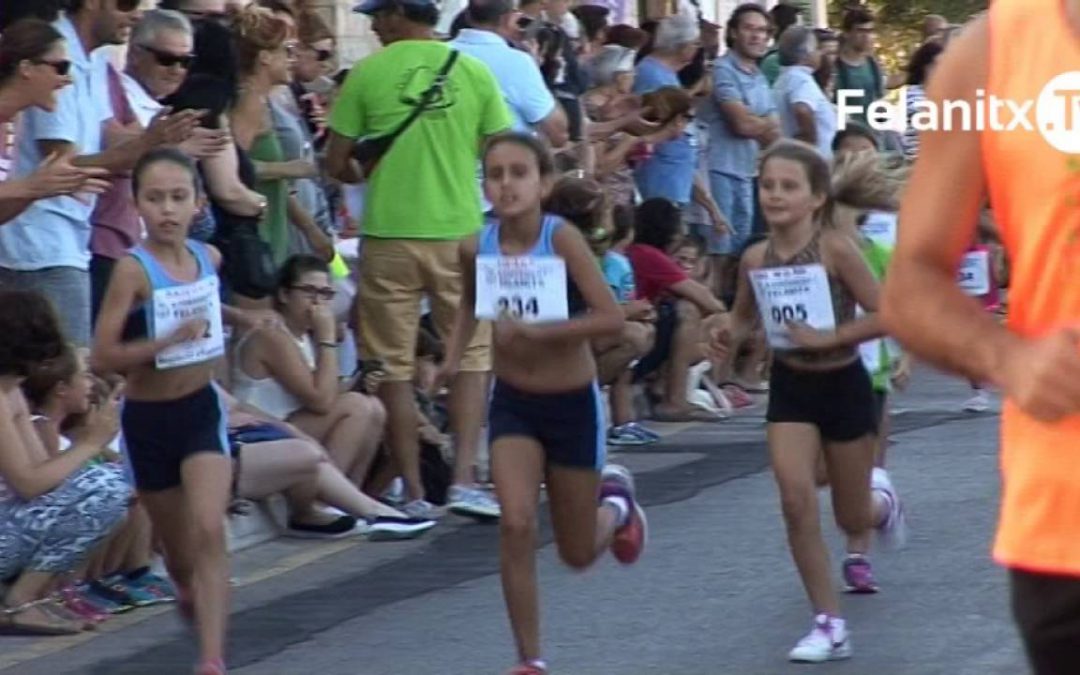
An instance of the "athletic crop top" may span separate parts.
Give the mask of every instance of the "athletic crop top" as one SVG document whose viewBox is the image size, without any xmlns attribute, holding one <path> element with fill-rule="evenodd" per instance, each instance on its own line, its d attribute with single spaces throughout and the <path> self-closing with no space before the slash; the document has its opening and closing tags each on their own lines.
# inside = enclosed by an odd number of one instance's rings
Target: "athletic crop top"
<svg viewBox="0 0 1080 675">
<path fill-rule="evenodd" d="M 195 343 L 208 343 L 201 346 L 205 358 L 199 360 L 208 360 L 224 354 L 224 340 L 220 333 L 222 307 L 216 269 L 210 255 L 208 245 L 190 238 L 186 243 L 188 250 L 196 258 L 198 269 L 197 278 L 191 282 L 179 281 L 170 276 L 158 260 L 147 250 L 141 246 L 132 249 L 129 254 L 139 262 L 147 276 L 151 290 L 151 298 L 132 311 L 125 326 L 124 340 L 165 337 L 168 330 L 157 327 L 159 314 L 164 322 L 170 315 L 179 316 L 173 323 L 183 323 L 183 313 L 192 318 L 205 314 L 210 325 L 216 328 L 217 335 L 211 336 L 209 327 L 206 338 Z M 194 288 L 212 279 L 213 294 L 197 306 L 177 299 L 170 305 L 155 306 L 155 292 L 165 289 Z"/>
<path fill-rule="evenodd" d="M 1080 162 L 1075 155 L 1056 149 L 1044 138 L 1037 123 L 1030 128 L 1009 124 L 1005 130 L 981 133 L 982 169 L 987 178 L 988 194 L 1011 266 L 1008 325 L 1015 334 L 1034 339 L 1080 322 Z M 995 560 L 1003 564 L 1040 573 L 1080 576 L 1080 413 L 1054 423 L 1040 422 L 1006 400 L 1002 417 L 1002 506 L 994 549 Z M 985 97 L 1014 102 L 1038 101 L 1045 87 L 1060 74 L 1080 71 L 1080 38 L 1071 28 L 1062 0 L 996 0 L 989 8 L 988 78 Z M 1079 128 L 1074 114 L 1070 133 L 1075 140 Z"/>
<path fill-rule="evenodd" d="M 804 248 L 787 260 L 781 260 L 775 250 L 771 239 L 767 242 L 763 260 L 763 268 L 770 268 L 801 265 L 821 264 L 822 260 L 820 245 L 821 232 L 818 231 Z M 849 322 L 855 318 L 857 304 L 850 292 L 841 281 L 830 275 L 828 279 L 836 326 Z M 800 349 L 786 350 L 784 354 L 808 363 L 842 360 L 855 354 L 855 347 L 843 346 L 827 350 L 814 350 Z"/>
<path fill-rule="evenodd" d="M 555 215 L 547 214 L 542 218 L 541 231 L 536 243 L 531 250 L 524 255 L 528 257 L 559 257 L 554 247 L 553 240 L 555 232 L 564 225 L 562 219 Z M 477 255 L 502 256 L 499 233 L 500 227 L 498 220 L 490 220 L 485 225 L 479 235 Z M 587 310 L 587 305 L 567 271 L 568 314 L 572 317 Z"/>
</svg>

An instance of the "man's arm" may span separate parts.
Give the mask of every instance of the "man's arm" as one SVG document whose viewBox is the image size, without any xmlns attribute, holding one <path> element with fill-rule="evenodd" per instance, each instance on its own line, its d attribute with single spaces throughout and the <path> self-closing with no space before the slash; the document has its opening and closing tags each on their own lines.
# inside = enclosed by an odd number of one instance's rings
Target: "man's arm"
<svg viewBox="0 0 1080 675">
<path fill-rule="evenodd" d="M 920 153 L 901 208 L 898 244 L 883 289 L 882 319 L 887 330 L 918 357 L 972 379 L 1000 383 L 1007 351 L 1019 340 L 959 289 L 955 277 L 962 255 L 973 239 L 986 186 L 981 164 L 980 133 L 960 130 L 954 119 L 954 130 L 924 132 L 920 142 Z M 927 98 L 932 101 L 959 100 L 974 102 L 976 90 L 987 86 L 988 29 L 984 20 L 972 25 L 943 57 L 930 83 Z"/>
</svg>

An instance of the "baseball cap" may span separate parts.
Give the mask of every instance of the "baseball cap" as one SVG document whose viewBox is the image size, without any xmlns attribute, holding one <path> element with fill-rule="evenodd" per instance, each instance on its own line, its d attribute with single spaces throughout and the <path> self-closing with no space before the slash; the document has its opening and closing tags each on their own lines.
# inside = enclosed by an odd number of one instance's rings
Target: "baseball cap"
<svg viewBox="0 0 1080 675">
<path fill-rule="evenodd" d="M 369 15 L 373 14 L 381 10 L 389 8 L 395 5 L 408 5 L 416 7 L 437 6 L 437 0 L 365 0 L 352 8 L 354 12 Z"/>
</svg>

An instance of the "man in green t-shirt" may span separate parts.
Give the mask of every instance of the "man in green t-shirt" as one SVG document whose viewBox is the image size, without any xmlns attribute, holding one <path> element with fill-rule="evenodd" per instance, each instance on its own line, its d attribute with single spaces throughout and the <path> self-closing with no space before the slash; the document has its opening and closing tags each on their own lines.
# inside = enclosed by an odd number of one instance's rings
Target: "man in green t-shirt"
<svg viewBox="0 0 1080 675">
<path fill-rule="evenodd" d="M 417 415 L 413 389 L 414 359 L 422 300 L 427 298 L 438 333 L 446 337 L 451 329 L 462 290 L 458 253 L 459 241 L 480 229 L 483 219 L 476 169 L 484 138 L 510 128 L 512 120 L 494 76 L 483 62 L 461 53 L 451 67 L 441 92 L 397 139 L 366 177 L 350 157 L 357 139 L 388 135 L 404 121 L 450 59 L 452 48 L 433 37 L 440 13 L 433 0 L 365 0 L 355 10 L 372 17 L 372 28 L 386 48 L 354 65 L 331 112 L 326 162 L 332 176 L 348 184 L 366 181 L 357 325 L 362 359 L 380 361 L 387 376 L 379 391 L 389 415 L 388 439 L 406 485 L 409 501 L 403 509 L 411 516 L 429 518 L 437 514 L 434 506 L 427 501 L 420 475 Z M 449 496 L 451 508 L 479 516 L 498 517 L 498 506 L 488 494 L 475 488 L 473 471 L 484 411 L 486 373 L 490 370 L 490 329 L 481 326 L 465 354 L 451 394 L 452 430 L 457 443 L 454 485 Z"/>
<path fill-rule="evenodd" d="M 798 24 L 802 9 L 787 2 L 781 1 L 769 10 L 773 25 L 773 33 L 776 41 L 773 46 L 760 62 L 759 69 L 764 74 L 770 85 L 773 85 L 780 75 L 781 67 L 779 59 L 778 42 L 784 31 L 791 26 Z"/>
</svg>

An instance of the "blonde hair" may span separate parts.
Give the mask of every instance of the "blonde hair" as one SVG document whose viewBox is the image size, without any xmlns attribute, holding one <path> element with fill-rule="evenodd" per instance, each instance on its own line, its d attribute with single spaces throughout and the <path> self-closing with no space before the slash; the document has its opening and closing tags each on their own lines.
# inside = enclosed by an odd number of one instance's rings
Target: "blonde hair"
<svg viewBox="0 0 1080 675">
<path fill-rule="evenodd" d="M 258 63 L 259 54 L 264 51 L 270 51 L 278 49 L 288 40 L 290 31 L 288 23 L 275 15 L 271 10 L 254 5 L 233 12 L 233 38 L 237 59 L 237 69 L 243 76 L 253 73 Z"/>
<path fill-rule="evenodd" d="M 895 212 L 899 209 L 901 195 L 911 168 L 903 162 L 880 157 L 877 153 L 865 152 L 849 154 L 838 160 L 833 167 L 830 190 L 831 201 L 835 204 L 862 210 L 875 210 Z"/>
</svg>

